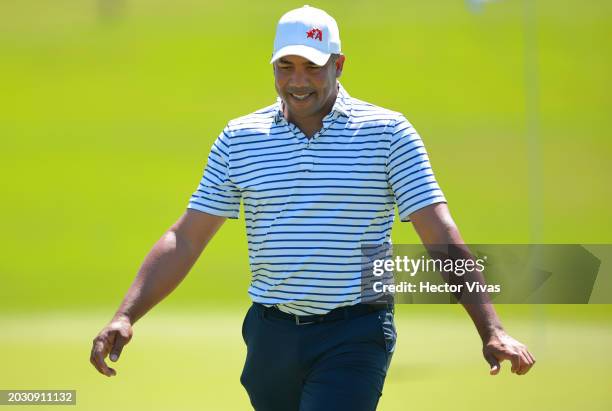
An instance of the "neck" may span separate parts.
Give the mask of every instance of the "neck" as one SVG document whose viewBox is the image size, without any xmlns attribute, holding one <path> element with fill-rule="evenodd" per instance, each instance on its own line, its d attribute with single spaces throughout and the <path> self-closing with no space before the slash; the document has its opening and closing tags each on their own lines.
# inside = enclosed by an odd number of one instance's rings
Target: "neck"
<svg viewBox="0 0 612 411">
<path fill-rule="evenodd" d="M 288 111 L 287 107 L 283 102 L 282 107 L 282 112 L 287 121 L 294 123 L 309 139 L 318 131 L 323 127 L 323 118 L 328 114 L 329 114 L 333 107 L 339 92 L 339 87 L 337 83 L 334 91 L 326 103 L 320 111 L 311 115 L 304 116 L 300 116 Z"/>
</svg>

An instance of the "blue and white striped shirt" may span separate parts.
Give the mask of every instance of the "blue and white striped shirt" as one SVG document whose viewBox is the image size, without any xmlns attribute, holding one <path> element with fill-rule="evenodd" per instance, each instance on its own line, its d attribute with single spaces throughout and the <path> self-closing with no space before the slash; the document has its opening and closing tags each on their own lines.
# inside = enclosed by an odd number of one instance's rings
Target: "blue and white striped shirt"
<svg viewBox="0 0 612 411">
<path fill-rule="evenodd" d="M 187 207 L 218 216 L 238 218 L 241 199 L 244 206 L 249 258 L 252 277 L 248 291 L 253 301 L 268 305 L 277 305 L 280 310 L 297 315 L 322 314 L 334 308 L 360 302 L 361 280 L 361 244 L 390 243 L 396 203 L 401 220 L 407 221 L 410 214 L 428 205 L 446 201 L 433 173 L 423 142 L 417 132 L 402 114 L 352 98 L 339 83 L 339 94 L 331 111 L 323 120 L 323 128 L 309 139 L 296 126 L 284 119 L 280 97 L 275 104 L 229 122 L 213 144 L 203 176 Z"/>
</svg>

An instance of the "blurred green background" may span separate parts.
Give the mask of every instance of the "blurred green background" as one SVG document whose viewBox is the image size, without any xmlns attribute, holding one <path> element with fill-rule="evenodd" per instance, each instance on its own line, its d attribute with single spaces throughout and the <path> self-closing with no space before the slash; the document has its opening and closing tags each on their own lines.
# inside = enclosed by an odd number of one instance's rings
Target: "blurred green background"
<svg viewBox="0 0 612 411">
<path fill-rule="evenodd" d="M 2 173 L 0 288 L 0 389 L 77 389 L 77 409 L 248 410 L 248 399 L 238 380 L 245 354 L 239 328 L 249 301 L 246 291 L 249 279 L 243 220 L 226 222 L 181 287 L 135 326 L 135 337 L 117 366 L 118 376 L 110 380 L 96 373 L 88 361 L 91 340 L 113 314 L 150 247 L 181 214 L 198 182 L 212 143 L 227 121 L 274 102 L 273 71 L 268 63 L 277 19 L 286 11 L 304 3 L 289 1 L 232 2 L 135 0 L 43 1 L 0 1 L 0 165 Z M 438 178 L 466 242 L 474 243 L 612 243 L 611 137 L 612 7 L 611 1 L 488 1 L 478 8 L 461 1 L 320 1 L 311 5 L 325 9 L 339 21 L 346 63 L 341 82 L 352 96 L 404 113 L 422 135 Z M 539 362 L 528 376 L 502 375 L 490 378 L 474 328 L 459 306 L 400 306 L 397 317 L 399 341 L 379 410 L 442 409 L 608 410 L 612 407 L 609 348 L 612 343 L 612 310 L 609 305 L 571 306 L 499 306 L 506 327 L 533 350 Z M 411 225 L 396 223 L 394 243 L 418 242 Z"/>
</svg>

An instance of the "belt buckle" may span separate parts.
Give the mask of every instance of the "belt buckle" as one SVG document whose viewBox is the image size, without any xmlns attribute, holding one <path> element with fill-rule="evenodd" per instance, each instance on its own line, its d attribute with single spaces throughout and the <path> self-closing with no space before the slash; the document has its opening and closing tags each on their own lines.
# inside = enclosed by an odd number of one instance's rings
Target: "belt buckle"
<svg viewBox="0 0 612 411">
<path fill-rule="evenodd" d="M 303 325 L 312 324 L 316 322 L 317 321 L 312 321 L 302 322 L 300 321 L 300 317 L 298 315 L 294 315 L 295 320 L 295 324 L 299 326 L 299 325 Z"/>
</svg>

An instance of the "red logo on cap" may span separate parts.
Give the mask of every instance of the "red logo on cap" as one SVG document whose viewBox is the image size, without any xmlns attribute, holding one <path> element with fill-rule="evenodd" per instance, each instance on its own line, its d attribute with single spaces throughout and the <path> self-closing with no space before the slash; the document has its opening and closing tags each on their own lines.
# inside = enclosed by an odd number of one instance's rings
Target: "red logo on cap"
<svg viewBox="0 0 612 411">
<path fill-rule="evenodd" d="M 322 40 L 322 32 L 320 29 L 316 28 L 312 28 L 311 30 L 307 31 L 307 38 L 312 38 L 315 40 L 323 41 Z"/>
</svg>

